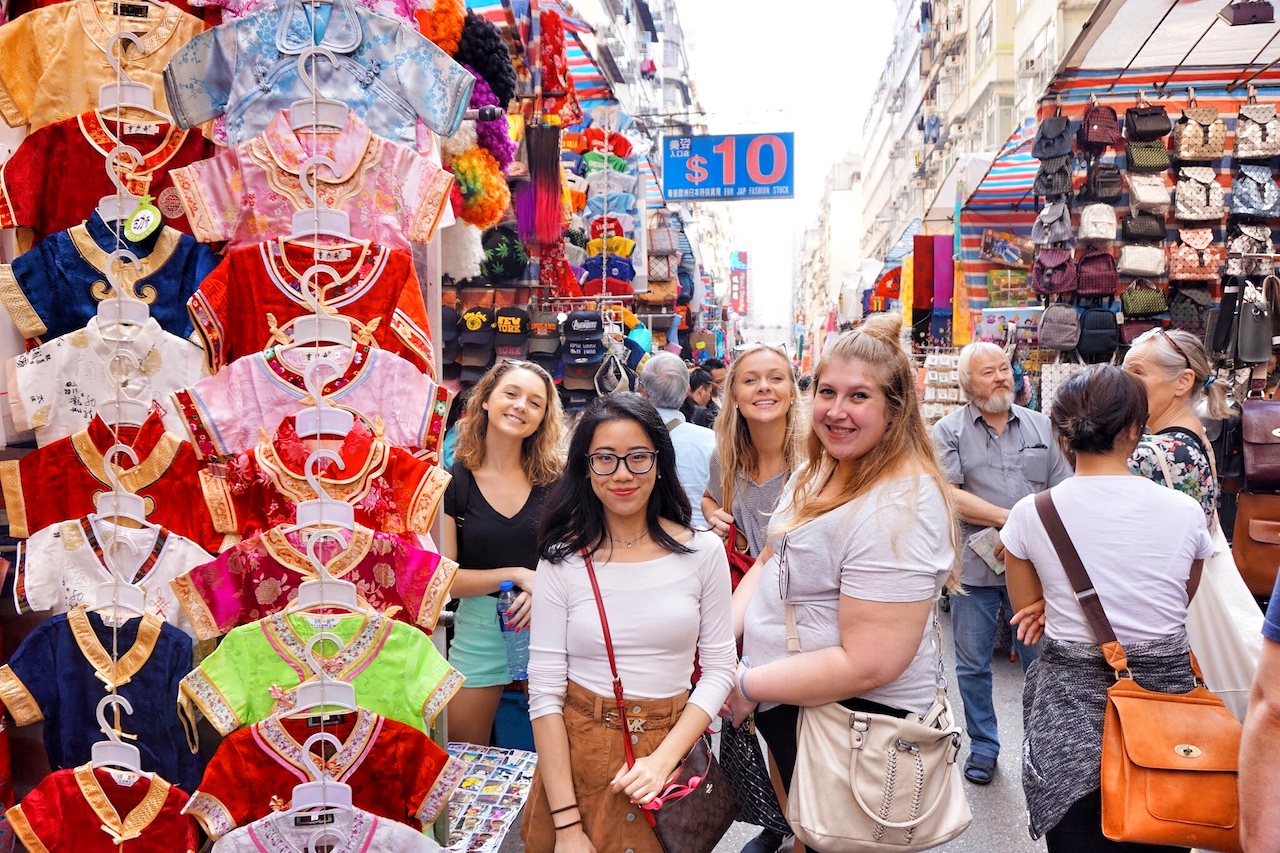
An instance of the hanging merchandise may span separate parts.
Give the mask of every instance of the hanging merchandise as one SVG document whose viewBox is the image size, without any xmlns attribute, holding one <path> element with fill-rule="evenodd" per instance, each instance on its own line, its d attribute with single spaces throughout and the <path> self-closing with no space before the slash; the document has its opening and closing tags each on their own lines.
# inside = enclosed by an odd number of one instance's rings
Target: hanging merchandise
<svg viewBox="0 0 1280 853">
<path fill-rule="evenodd" d="M 1219 220 L 1225 214 L 1225 189 L 1217 182 L 1217 174 L 1213 168 L 1208 166 L 1183 166 L 1178 173 L 1175 201 L 1175 215 L 1179 220 L 1194 221 Z"/>
<path fill-rule="evenodd" d="M 1107 243 L 1116 240 L 1118 227 L 1115 209 L 1111 205 L 1103 203 L 1089 204 L 1081 210 L 1078 237 L 1083 242 Z"/>
<path fill-rule="evenodd" d="M 1121 231 L 1124 241 L 1159 243 L 1163 242 L 1166 236 L 1164 218 L 1153 214 L 1143 213 L 1134 213 L 1121 219 Z"/>
<path fill-rule="evenodd" d="M 1226 136 L 1226 127 L 1216 107 L 1199 107 L 1192 89 L 1189 93 L 1189 105 L 1183 110 L 1182 115 L 1175 125 L 1173 135 L 1173 151 L 1180 161 L 1213 161 L 1223 156 Z"/>
<path fill-rule="evenodd" d="M 1179 229 L 1179 242 L 1170 246 L 1169 261 L 1170 271 L 1169 278 L 1176 280 L 1217 281 L 1224 254 L 1223 250 L 1214 244 L 1213 230 L 1209 228 L 1196 228 L 1192 229 Z"/>
<path fill-rule="evenodd" d="M 307 850 L 307 845 L 320 844 L 321 848 L 336 851 L 377 851 L 381 853 L 433 853 L 441 849 L 430 838 L 410 828 L 359 809 L 335 808 L 328 803 L 328 810 L 319 813 L 319 818 L 329 824 L 318 831 L 309 821 L 317 820 L 309 814 L 302 817 L 306 822 L 301 825 L 291 822 L 296 817 L 285 813 L 274 813 L 225 836 L 214 845 L 212 853 L 259 853 L 276 850 L 284 851 Z"/>
<path fill-rule="evenodd" d="M 1230 213 L 1234 215 L 1262 218 L 1270 218 L 1280 216 L 1280 187 L 1276 183 L 1269 165 L 1240 164 L 1234 176 L 1231 187 L 1232 199 Z"/>
<path fill-rule="evenodd" d="M 1046 248 L 1038 251 L 1033 269 L 1032 283 L 1035 293 L 1042 296 L 1070 293 L 1076 289 L 1077 270 L 1072 251 L 1068 249 L 1056 248 Z"/>
<path fill-rule="evenodd" d="M 1130 172 L 1149 173 L 1157 173 L 1166 171 L 1169 167 L 1169 152 L 1162 140 L 1143 141 L 1137 140 L 1131 140 L 1126 145 L 1125 152 L 1127 167 Z"/>
<path fill-rule="evenodd" d="M 1234 156 L 1235 160 L 1260 159 L 1269 159 L 1280 154 L 1280 117 L 1277 117 L 1276 104 L 1261 104 L 1256 102 L 1256 94 L 1250 85 L 1248 102 L 1240 105 L 1234 131 Z"/>
<path fill-rule="evenodd" d="M 1073 182 L 1070 155 L 1042 159 L 1034 180 L 1032 191 L 1036 196 L 1055 198 L 1069 198 L 1072 192 Z"/>
<path fill-rule="evenodd" d="M 1224 274 L 1231 276 L 1252 275 L 1271 275 L 1275 268 L 1274 260 L 1263 258 L 1247 258 L 1242 255 L 1270 255 L 1273 251 L 1270 228 L 1267 224 L 1237 223 L 1228 233 L 1226 244 L 1227 257 Z"/>
<path fill-rule="evenodd" d="M 1072 151 L 1071 121 L 1069 117 L 1061 116 L 1060 111 L 1051 116 L 1043 119 L 1038 127 L 1032 149 L 1031 156 L 1039 160 L 1070 155 Z"/>
<path fill-rule="evenodd" d="M 1171 196 L 1163 174 L 1142 174 L 1130 172 L 1127 177 L 1130 206 L 1133 211 L 1163 214 L 1167 212 L 1171 203 Z"/>
<path fill-rule="evenodd" d="M 1171 133 L 1171 121 L 1163 105 L 1152 105 L 1147 102 L 1144 96 L 1139 94 L 1139 106 L 1128 108 L 1125 113 L 1125 134 L 1128 140 L 1154 141 L 1161 139 Z"/>
<path fill-rule="evenodd" d="M 1041 209 L 1032 228 L 1031 241 L 1037 245 L 1068 245 L 1074 242 L 1075 235 L 1071 223 L 1071 212 L 1068 202 L 1051 202 Z"/>
<path fill-rule="evenodd" d="M 1083 191 L 1083 195 L 1088 201 L 1095 202 L 1114 204 L 1120 200 L 1123 194 L 1123 182 L 1119 168 L 1113 163 L 1094 159 L 1088 166 Z"/>
<path fill-rule="evenodd" d="M 1120 140 L 1120 125 L 1115 109 L 1108 105 L 1098 103 L 1095 98 L 1082 117 L 1077 136 L 1077 142 L 1081 150 L 1095 154 L 1100 153 Z"/>
</svg>

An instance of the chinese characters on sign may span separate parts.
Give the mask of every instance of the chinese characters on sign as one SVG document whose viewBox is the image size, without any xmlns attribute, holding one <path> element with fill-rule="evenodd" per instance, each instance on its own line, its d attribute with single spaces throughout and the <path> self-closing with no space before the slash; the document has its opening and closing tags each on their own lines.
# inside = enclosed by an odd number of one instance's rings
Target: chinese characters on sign
<svg viewBox="0 0 1280 853">
<path fill-rule="evenodd" d="M 792 133 L 707 136 L 682 136 L 665 138 L 663 146 L 663 193 L 667 201 L 727 200 L 773 198 L 792 198 L 794 194 L 794 141 Z"/>
<path fill-rule="evenodd" d="M 730 280 L 730 307 L 733 312 L 744 316 L 748 314 L 748 256 L 746 251 L 736 251 L 731 257 Z"/>
</svg>

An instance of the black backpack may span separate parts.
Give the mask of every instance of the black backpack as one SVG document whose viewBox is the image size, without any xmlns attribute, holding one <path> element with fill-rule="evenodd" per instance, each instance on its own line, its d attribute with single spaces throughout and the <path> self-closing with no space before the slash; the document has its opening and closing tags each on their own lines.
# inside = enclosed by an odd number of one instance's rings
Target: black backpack
<svg viewBox="0 0 1280 853">
<path fill-rule="evenodd" d="M 1116 165 L 1110 162 L 1094 161 L 1088 167 L 1083 190 L 1083 194 L 1089 201 L 1113 204 L 1119 200 L 1123 193 L 1123 184 L 1120 171 Z"/>
<path fill-rule="evenodd" d="M 1110 309 L 1095 303 L 1083 311 L 1080 318 L 1081 331 L 1077 351 L 1083 358 L 1095 361 L 1107 361 L 1117 350 L 1120 343 L 1119 329 L 1115 314 Z"/>
</svg>

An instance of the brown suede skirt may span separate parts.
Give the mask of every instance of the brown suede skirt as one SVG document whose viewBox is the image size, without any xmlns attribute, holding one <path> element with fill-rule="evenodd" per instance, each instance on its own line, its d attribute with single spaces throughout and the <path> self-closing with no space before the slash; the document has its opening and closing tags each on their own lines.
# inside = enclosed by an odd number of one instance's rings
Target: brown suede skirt
<svg viewBox="0 0 1280 853">
<path fill-rule="evenodd" d="M 568 736 L 573 785 L 586 834 L 599 853 L 663 853 L 663 849 L 639 807 L 632 804 L 624 793 L 613 793 L 609 784 L 626 762 L 623 737 L 629 737 L 636 758 L 652 754 L 678 720 L 688 695 L 659 700 L 626 699 L 627 711 L 633 731 L 624 735 L 614 697 L 601 696 L 569 681 L 562 711 Z M 535 773 L 529 799 L 524 811 L 521 832 L 528 853 L 555 853 L 555 830 L 539 768 Z M 556 816 L 560 824 L 576 819 L 569 811 Z"/>
</svg>

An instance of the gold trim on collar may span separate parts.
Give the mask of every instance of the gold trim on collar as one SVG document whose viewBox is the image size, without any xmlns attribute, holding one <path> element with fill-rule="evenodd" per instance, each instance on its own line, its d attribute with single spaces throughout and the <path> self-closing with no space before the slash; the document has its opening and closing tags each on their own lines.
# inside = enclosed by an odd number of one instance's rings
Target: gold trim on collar
<svg viewBox="0 0 1280 853">
<path fill-rule="evenodd" d="M 26 539 L 31 535 L 28 528 L 24 496 L 20 473 L 19 461 L 15 460 L 0 461 L 0 489 L 3 493 L 4 506 L 9 522 L 10 534 L 16 538 Z"/>
<path fill-rule="evenodd" d="M 171 787 L 169 783 L 156 775 L 150 775 L 148 792 L 139 803 L 122 821 L 116 809 L 98 781 L 90 763 L 75 768 L 74 775 L 82 796 L 103 823 L 101 829 L 110 836 L 117 846 L 122 846 L 123 842 L 137 839 L 146 828 L 156 819 L 163 807 Z"/>
<path fill-rule="evenodd" d="M 9 666 L 0 666 L 0 700 L 9 711 L 18 726 L 23 726 L 43 720 L 43 713 L 31 693 Z"/>
<path fill-rule="evenodd" d="M 141 41 L 140 56 L 146 57 L 164 45 L 173 35 L 182 19 L 189 16 L 172 4 L 161 4 L 162 14 L 147 32 L 135 33 Z M 105 13 L 97 3 L 102 2 L 103 7 L 110 10 L 110 4 L 104 0 L 77 0 L 76 9 L 84 32 L 102 53 L 106 55 L 106 46 L 116 29 L 106 25 L 103 19 Z M 127 42 L 121 42 L 121 65 L 126 67 L 131 63 L 137 64 L 137 59 L 128 57 Z M 147 24 L 153 23 L 148 19 Z"/>
<path fill-rule="evenodd" d="M 109 653 L 104 649 L 94 632 L 84 607 L 80 606 L 67 612 L 68 623 L 81 653 L 94 669 L 96 677 L 103 681 L 108 689 L 121 687 L 129 683 L 150 658 L 161 632 L 162 620 L 152 612 L 142 615 L 134 645 L 114 663 Z"/>
<path fill-rule="evenodd" d="M 10 264 L 2 264 L 0 268 L 0 301 L 23 337 L 29 339 L 43 336 L 47 331 L 47 327 L 30 303 L 18 282 Z"/>
<path fill-rule="evenodd" d="M 389 445 L 382 441 L 373 441 L 363 466 L 351 476 L 339 479 L 320 476 L 320 480 L 330 497 L 355 505 L 366 495 L 374 480 L 384 472 L 390 458 Z M 277 454 L 272 441 L 264 441 L 257 447 L 256 454 L 259 466 L 279 492 L 296 503 L 317 497 L 304 477 L 298 475 L 286 467 Z"/>
<path fill-rule="evenodd" d="M 151 252 L 136 264 L 117 262 L 120 268 L 117 279 L 125 296 L 142 301 L 149 305 L 154 303 L 158 295 L 155 286 L 145 285 L 140 290 L 136 287 L 140 281 L 157 273 L 170 261 L 179 244 L 182 233 L 168 226 L 162 228 Z M 67 230 L 75 249 L 87 263 L 105 276 L 109 255 L 93 239 L 84 223 Z M 112 296 L 109 285 L 103 280 L 92 285 L 92 296 L 100 301 Z M 5 294 L 0 290 L 0 299 Z M 4 284 L 0 279 L 0 288 Z"/>
<path fill-rule="evenodd" d="M 267 552 L 275 561 L 308 577 L 315 577 L 315 570 L 307 554 L 294 546 L 280 527 L 273 527 L 262 534 L 260 541 Z M 341 577 L 350 571 L 364 559 L 370 550 L 374 538 L 372 530 L 361 525 L 357 525 L 352 533 L 347 545 L 325 565 L 331 575 Z"/>
<path fill-rule="evenodd" d="M 158 440 L 152 452 L 137 465 L 121 473 L 120 480 L 126 490 L 135 494 L 155 483 L 166 473 L 184 442 L 166 431 Z M 94 444 L 87 429 L 71 436 L 73 448 L 81 462 L 93 477 L 105 485 L 111 484 L 105 472 L 105 461 L 101 453 Z M 0 486 L 4 483 L 5 471 L 0 467 Z"/>
<path fill-rule="evenodd" d="M 22 810 L 21 803 L 10 808 L 5 814 L 12 828 L 17 836 L 29 853 L 49 853 L 48 849 L 39 838 Z"/>
</svg>

